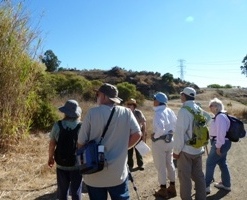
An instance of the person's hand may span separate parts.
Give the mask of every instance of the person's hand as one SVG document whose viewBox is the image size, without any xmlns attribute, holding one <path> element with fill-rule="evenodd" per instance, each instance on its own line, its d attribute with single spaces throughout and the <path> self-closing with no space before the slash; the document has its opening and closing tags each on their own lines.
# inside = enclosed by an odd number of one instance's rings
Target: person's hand
<svg viewBox="0 0 247 200">
<path fill-rule="evenodd" d="M 53 157 L 51 158 L 49 158 L 48 161 L 48 165 L 51 169 L 52 168 L 55 162 Z"/>
<path fill-rule="evenodd" d="M 179 158 L 179 154 L 177 154 L 173 153 L 173 157 L 174 159 L 178 159 Z"/>
<path fill-rule="evenodd" d="M 221 156 L 220 148 L 216 148 L 216 151 L 217 155 Z"/>
</svg>

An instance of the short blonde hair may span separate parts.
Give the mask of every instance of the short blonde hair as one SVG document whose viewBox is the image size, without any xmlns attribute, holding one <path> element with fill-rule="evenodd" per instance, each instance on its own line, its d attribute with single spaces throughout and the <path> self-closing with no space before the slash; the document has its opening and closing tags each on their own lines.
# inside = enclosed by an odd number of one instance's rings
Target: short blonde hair
<svg viewBox="0 0 247 200">
<path fill-rule="evenodd" d="M 213 105 L 216 106 L 218 112 L 225 112 L 223 103 L 222 102 L 222 101 L 217 98 L 215 98 L 211 100 L 210 99 L 209 106 Z"/>
</svg>

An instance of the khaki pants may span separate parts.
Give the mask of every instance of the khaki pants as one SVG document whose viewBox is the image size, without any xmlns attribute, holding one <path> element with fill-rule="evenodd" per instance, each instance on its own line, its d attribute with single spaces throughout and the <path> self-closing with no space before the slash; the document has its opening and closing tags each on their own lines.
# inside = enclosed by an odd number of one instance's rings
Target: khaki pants
<svg viewBox="0 0 247 200">
<path fill-rule="evenodd" d="M 195 199 L 198 200 L 206 200 L 206 189 L 204 175 L 202 168 L 202 155 L 193 155 L 183 152 L 181 152 L 178 160 L 177 161 L 178 176 L 180 183 L 180 195 L 182 200 L 192 200 L 191 194 L 192 188 L 192 180 L 194 181 L 195 185 Z"/>
<path fill-rule="evenodd" d="M 173 146 L 173 142 L 169 143 L 165 143 L 165 141 L 163 140 L 158 140 L 154 142 L 152 142 L 152 153 L 153 157 L 154 165 L 158 173 L 158 181 L 160 185 L 165 185 L 168 177 L 168 181 L 175 182 L 175 167 L 172 159 L 173 157 L 173 150 L 172 152 Z"/>
</svg>

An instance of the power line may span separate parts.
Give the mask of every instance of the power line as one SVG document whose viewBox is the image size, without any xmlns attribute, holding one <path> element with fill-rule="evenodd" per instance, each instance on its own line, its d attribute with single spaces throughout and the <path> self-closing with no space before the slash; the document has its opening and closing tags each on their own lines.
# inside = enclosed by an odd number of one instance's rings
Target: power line
<svg viewBox="0 0 247 200">
<path fill-rule="evenodd" d="M 189 71 L 190 70 L 203 72 L 202 71 L 206 72 L 204 71 L 208 72 L 206 71 L 211 72 L 213 69 L 214 73 L 215 71 L 226 72 L 232 71 L 233 72 L 241 72 L 240 68 L 234 68 L 236 69 L 228 68 L 205 68 L 207 67 L 203 68 L 189 68 L 191 67 L 187 68 L 189 67 L 185 68 Z"/>
<path fill-rule="evenodd" d="M 227 60 L 223 61 L 212 61 L 198 62 L 190 62 L 188 63 L 194 65 L 194 64 L 198 65 L 198 64 L 202 65 L 206 65 L 210 64 L 210 65 L 212 64 L 215 65 L 213 64 L 217 65 L 221 64 L 219 65 L 223 64 L 221 65 L 228 64 L 241 64 L 241 61 L 239 60 L 232 60 L 226 61 Z"/>
</svg>

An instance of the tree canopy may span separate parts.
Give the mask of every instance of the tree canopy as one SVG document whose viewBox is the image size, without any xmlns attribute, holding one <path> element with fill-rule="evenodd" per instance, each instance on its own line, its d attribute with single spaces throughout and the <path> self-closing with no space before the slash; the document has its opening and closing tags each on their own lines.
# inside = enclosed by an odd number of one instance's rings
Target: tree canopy
<svg viewBox="0 0 247 200">
<path fill-rule="evenodd" d="M 58 68 L 61 62 L 62 61 L 59 61 L 57 57 L 53 52 L 52 50 L 48 50 L 43 54 L 45 55 L 41 57 L 41 61 L 45 64 L 47 69 L 46 70 L 46 71 L 51 72 L 57 71 Z"/>
<path fill-rule="evenodd" d="M 247 77 L 247 55 L 246 55 L 243 60 L 242 62 L 243 64 L 240 68 L 242 72 L 241 73 L 246 75 Z"/>
</svg>

